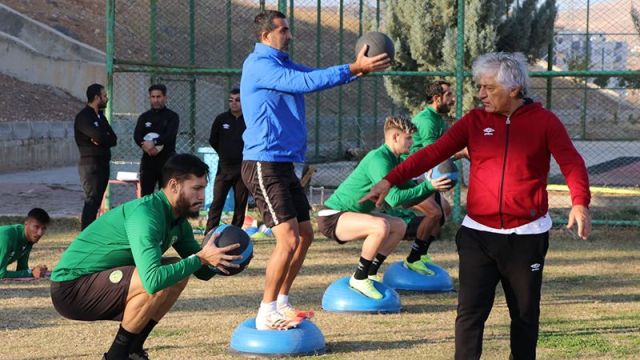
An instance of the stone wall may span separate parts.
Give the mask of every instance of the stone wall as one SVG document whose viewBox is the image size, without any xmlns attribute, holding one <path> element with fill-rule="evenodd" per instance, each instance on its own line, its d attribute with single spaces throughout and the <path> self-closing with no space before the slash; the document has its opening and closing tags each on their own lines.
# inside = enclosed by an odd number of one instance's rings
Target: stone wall
<svg viewBox="0 0 640 360">
<path fill-rule="evenodd" d="M 14 171 L 47 168 L 72 165 L 76 163 L 79 156 L 73 133 L 73 121 L 58 122 L 36 121 L 24 121 L 22 122 L 0 122 L 0 172 L 6 173 Z"/>
</svg>

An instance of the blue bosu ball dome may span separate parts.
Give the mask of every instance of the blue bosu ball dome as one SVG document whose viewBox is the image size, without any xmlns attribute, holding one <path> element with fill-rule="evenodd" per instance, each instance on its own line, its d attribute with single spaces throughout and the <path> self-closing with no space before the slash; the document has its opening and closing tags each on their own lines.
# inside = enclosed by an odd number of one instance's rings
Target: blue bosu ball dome
<svg viewBox="0 0 640 360">
<path fill-rule="evenodd" d="M 441 267 L 431 263 L 427 263 L 428 268 L 435 272 L 435 275 L 430 276 L 417 273 L 405 267 L 402 261 L 393 263 L 385 272 L 383 279 L 384 284 L 394 289 L 399 290 L 421 291 L 428 292 L 446 292 L 453 291 L 453 282 L 447 271 Z"/>
<path fill-rule="evenodd" d="M 318 327 L 312 322 L 308 320 L 304 320 L 298 327 L 286 330 L 256 330 L 255 318 L 250 318 L 241 323 L 233 332 L 230 346 L 232 351 L 248 355 L 273 356 L 289 356 L 316 355 L 324 353 L 326 350 L 324 336 Z"/>
<path fill-rule="evenodd" d="M 357 312 L 380 313 L 396 313 L 400 311 L 401 305 L 399 294 L 393 289 L 382 283 L 374 282 L 375 288 L 383 294 L 383 299 L 377 300 L 365 296 L 356 290 L 352 289 L 349 285 L 350 276 L 339 279 L 331 284 L 325 291 L 322 301 L 322 308 L 327 311 L 336 312 Z"/>
</svg>

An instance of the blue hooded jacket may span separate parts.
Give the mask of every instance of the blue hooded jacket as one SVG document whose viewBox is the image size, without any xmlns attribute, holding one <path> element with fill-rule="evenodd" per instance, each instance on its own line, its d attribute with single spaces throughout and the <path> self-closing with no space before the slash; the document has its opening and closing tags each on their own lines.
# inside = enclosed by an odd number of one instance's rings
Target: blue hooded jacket
<svg viewBox="0 0 640 360">
<path fill-rule="evenodd" d="M 324 69 L 316 69 L 293 63 L 286 53 L 261 43 L 256 43 L 254 51 L 248 56 L 243 65 L 240 87 L 242 102 L 242 109 L 246 127 L 243 137 L 244 144 L 243 159 L 248 160 L 276 162 L 304 162 L 307 140 L 307 133 L 305 115 L 304 94 L 329 88 L 350 82 L 358 78 L 351 75 L 348 64 L 335 66 Z"/>
</svg>

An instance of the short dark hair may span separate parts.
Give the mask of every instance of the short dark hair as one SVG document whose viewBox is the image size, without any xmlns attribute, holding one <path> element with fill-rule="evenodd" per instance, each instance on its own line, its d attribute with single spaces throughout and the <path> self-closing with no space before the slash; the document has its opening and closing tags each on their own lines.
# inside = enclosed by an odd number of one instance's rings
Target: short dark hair
<svg viewBox="0 0 640 360">
<path fill-rule="evenodd" d="M 167 89 L 165 85 L 163 84 L 154 84 L 150 86 L 148 90 L 149 94 L 153 91 L 161 91 L 164 97 L 165 96 L 166 96 Z"/>
<path fill-rule="evenodd" d="M 166 186 L 170 179 L 176 179 L 179 183 L 187 179 L 192 175 L 198 177 L 207 176 L 208 180 L 209 166 L 198 157 L 194 155 L 184 153 L 182 154 L 177 154 L 168 159 L 162 170 L 162 188 Z"/>
<path fill-rule="evenodd" d="M 29 211 L 27 215 L 27 219 L 31 218 L 34 219 L 40 223 L 45 225 L 50 223 L 50 217 L 49 215 L 46 211 L 41 208 L 34 208 Z"/>
<path fill-rule="evenodd" d="M 447 81 L 443 80 L 435 80 L 435 81 L 428 82 L 430 83 L 426 86 L 426 101 L 427 103 L 431 103 L 433 101 L 433 97 L 437 96 L 441 96 L 445 93 L 442 87 L 444 85 L 451 87 L 451 83 Z"/>
<path fill-rule="evenodd" d="M 277 18 L 286 19 L 286 16 L 282 12 L 273 10 L 265 10 L 260 13 L 254 18 L 255 30 L 256 37 L 259 43 L 262 39 L 262 33 L 274 31 L 275 27 L 273 23 L 273 19 Z"/>
<path fill-rule="evenodd" d="M 92 102 L 96 96 L 100 96 L 101 94 L 102 89 L 104 89 L 104 86 L 100 84 L 96 83 L 89 85 L 86 91 L 87 101 L 88 102 Z"/>
<path fill-rule="evenodd" d="M 234 88 L 229 91 L 230 96 L 231 95 L 235 95 L 240 94 L 240 89 L 238 88 Z"/>
</svg>

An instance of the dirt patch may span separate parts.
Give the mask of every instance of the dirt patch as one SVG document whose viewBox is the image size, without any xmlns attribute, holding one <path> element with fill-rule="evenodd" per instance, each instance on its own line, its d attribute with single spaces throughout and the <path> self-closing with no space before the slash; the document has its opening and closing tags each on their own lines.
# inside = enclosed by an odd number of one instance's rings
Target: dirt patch
<svg viewBox="0 0 640 360">
<path fill-rule="evenodd" d="M 68 36 L 102 50 L 105 46 L 105 3 L 101 1 L 89 0 L 75 0 L 71 1 L 65 0 L 4 0 L 3 4 L 34 19 L 35 20 L 46 24 Z"/>
<path fill-rule="evenodd" d="M 77 112 L 81 110 L 84 105 L 83 103 L 65 92 L 53 87 L 26 83 L 6 75 L 0 74 L 0 121 L 20 121 L 29 120 L 36 121 L 40 120 L 53 121 L 68 121 L 73 120 Z"/>
</svg>

